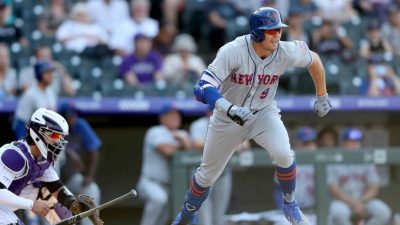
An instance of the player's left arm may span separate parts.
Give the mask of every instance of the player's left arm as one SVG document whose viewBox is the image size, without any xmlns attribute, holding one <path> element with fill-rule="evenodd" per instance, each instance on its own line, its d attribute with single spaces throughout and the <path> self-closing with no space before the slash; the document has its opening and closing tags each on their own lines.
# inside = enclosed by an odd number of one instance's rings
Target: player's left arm
<svg viewBox="0 0 400 225">
<path fill-rule="evenodd" d="M 326 86 L 325 71 L 321 60 L 317 53 L 310 51 L 311 57 L 312 57 L 312 61 L 308 68 L 309 72 L 311 76 L 315 86 L 317 99 L 315 102 L 314 107 L 314 111 L 321 117 L 325 116 L 331 109 L 331 104 L 329 98 L 329 97 Z"/>
<path fill-rule="evenodd" d="M 361 198 L 361 201 L 365 203 L 366 203 L 373 199 L 378 195 L 379 189 L 379 185 L 377 184 L 369 184 L 365 192 L 363 194 Z"/>
<path fill-rule="evenodd" d="M 100 161 L 100 156 L 99 152 L 102 145 L 102 142 L 94 130 L 86 120 L 82 118 L 79 118 L 76 125 L 80 127 L 79 132 L 81 134 L 83 142 L 83 145 L 87 153 L 87 162 L 84 180 L 82 184 L 83 187 L 85 187 L 91 183 L 94 179 L 97 172 L 98 165 L 99 159 Z"/>
<path fill-rule="evenodd" d="M 316 91 L 316 95 L 319 96 L 323 96 L 327 94 L 326 82 L 325 77 L 325 73 L 323 65 L 321 60 L 318 54 L 312 51 L 310 51 L 311 57 L 312 57 L 312 61 L 308 68 L 310 74 L 314 83 Z"/>
</svg>

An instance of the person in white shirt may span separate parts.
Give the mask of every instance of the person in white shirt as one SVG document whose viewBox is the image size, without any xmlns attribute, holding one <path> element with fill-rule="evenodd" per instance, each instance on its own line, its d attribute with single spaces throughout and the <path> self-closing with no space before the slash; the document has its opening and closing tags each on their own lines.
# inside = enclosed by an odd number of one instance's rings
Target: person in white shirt
<svg viewBox="0 0 400 225">
<path fill-rule="evenodd" d="M 140 33 L 144 34 L 149 37 L 154 38 L 158 34 L 159 30 L 159 25 L 158 21 L 154 19 L 149 17 L 150 8 L 150 4 L 148 0 L 133 0 L 131 3 L 131 12 L 132 16 L 133 17 L 121 22 L 119 26 L 114 27 L 110 41 L 110 48 L 114 50 L 116 54 L 121 55 L 126 55 L 134 52 L 134 46 L 132 42 L 132 38 L 137 34 Z"/>
<path fill-rule="evenodd" d="M 96 23 L 103 27 L 110 34 L 114 28 L 119 26 L 121 21 L 129 19 L 129 7 L 127 1 L 123 0 L 90 0 L 87 4 L 88 13 L 92 20 Z"/>
<path fill-rule="evenodd" d="M 182 89 L 187 90 L 191 93 L 193 88 L 192 88 L 197 79 L 199 79 L 200 75 L 205 68 L 205 64 L 203 60 L 195 53 L 197 51 L 197 47 L 193 38 L 193 37 L 188 34 L 181 34 L 176 37 L 172 48 L 175 53 L 167 55 L 164 61 L 162 72 L 170 86 Z"/>
<path fill-rule="evenodd" d="M 63 44 L 67 50 L 74 51 L 78 53 L 82 53 L 86 48 L 90 47 L 94 47 L 99 45 L 108 43 L 108 35 L 105 29 L 104 29 L 99 25 L 91 22 L 87 10 L 85 3 L 78 3 L 72 8 L 70 19 L 61 24 L 56 33 L 56 39 Z"/>
<path fill-rule="evenodd" d="M 16 71 L 12 68 L 10 68 L 10 58 L 9 51 L 7 46 L 3 44 L 0 44 L 0 99 L 10 96 L 15 96 L 17 88 L 17 80 Z"/>
</svg>

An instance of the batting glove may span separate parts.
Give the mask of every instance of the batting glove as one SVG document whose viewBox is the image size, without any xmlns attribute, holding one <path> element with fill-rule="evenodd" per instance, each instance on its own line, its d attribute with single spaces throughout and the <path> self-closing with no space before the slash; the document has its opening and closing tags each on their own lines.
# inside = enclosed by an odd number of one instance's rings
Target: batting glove
<svg viewBox="0 0 400 225">
<path fill-rule="evenodd" d="M 321 96 L 317 96 L 317 98 L 314 104 L 314 112 L 321 117 L 325 116 L 331 109 L 332 107 L 329 98 L 328 94 Z"/>
<path fill-rule="evenodd" d="M 251 120 L 254 116 L 254 115 L 250 110 L 248 107 L 239 107 L 235 105 L 231 105 L 228 110 L 227 113 L 228 116 L 235 122 L 241 126 L 242 126 L 246 123 L 244 122 Z"/>
</svg>

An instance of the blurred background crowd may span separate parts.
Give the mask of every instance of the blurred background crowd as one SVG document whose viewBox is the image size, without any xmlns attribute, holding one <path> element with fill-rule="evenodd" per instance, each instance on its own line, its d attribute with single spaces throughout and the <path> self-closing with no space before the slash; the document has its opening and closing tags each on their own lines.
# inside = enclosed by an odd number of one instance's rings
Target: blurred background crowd
<svg viewBox="0 0 400 225">
<path fill-rule="evenodd" d="M 0 0 L 0 98 L 19 96 L 25 90 L 35 81 L 33 74 L 32 65 L 39 60 L 44 59 L 52 62 L 57 66 L 53 87 L 57 94 L 68 96 L 89 96 L 97 98 L 104 96 L 134 96 L 138 98 L 149 96 L 168 96 L 183 97 L 192 95 L 192 86 L 220 46 L 239 35 L 248 33 L 248 14 L 260 6 L 271 6 L 279 9 L 289 27 L 283 34 L 282 40 L 302 40 L 321 56 L 326 69 L 328 89 L 331 94 L 348 95 L 367 95 L 374 96 L 400 95 L 400 82 L 398 76 L 400 72 L 400 0 L 342 0 L 338 1 L 320 0 L 252 0 L 246 1 L 232 0 L 111 0 L 65 1 L 61 0 Z M 305 70 L 294 69 L 280 79 L 280 95 L 312 94 L 308 75 Z"/>
<path fill-rule="evenodd" d="M 47 105 L 47 108 L 57 109 L 57 97 L 90 97 L 94 99 L 105 97 L 132 97 L 138 99 L 155 96 L 172 97 L 177 99 L 192 98 L 193 86 L 221 46 L 238 36 L 248 33 L 248 16 L 254 10 L 263 6 L 278 8 L 289 27 L 283 31 L 282 40 L 303 40 L 321 57 L 325 68 L 329 95 L 386 96 L 400 96 L 400 0 L 145 0 L 0 0 L 0 101 L 9 98 L 19 101 L 11 122 L 15 136 L 19 138 L 24 136 L 26 122 L 37 105 Z M 146 159 L 146 137 L 154 127 L 160 130 L 153 141 L 167 140 L 158 145 L 174 144 L 174 148 L 166 152 L 148 156 L 167 162 L 177 150 L 201 149 L 209 114 L 196 122 L 198 118 L 184 117 L 171 108 L 146 121 L 134 116 L 102 119 L 89 117 L 89 122 L 79 116 L 79 110 L 68 104 L 58 109 L 68 118 L 72 131 L 70 150 L 66 152 L 66 165 L 79 171 L 60 170 L 69 186 L 80 184 L 81 192 L 89 191 L 100 203 L 100 196 L 109 199 L 115 196 L 111 188 L 123 189 L 124 184 L 135 181 L 144 186 L 145 180 L 140 180 L 141 170 L 156 165 L 152 159 Z M 376 114 L 345 115 L 335 114 L 320 124 L 313 119 L 290 114 L 285 118 L 293 148 L 313 151 L 317 149 L 337 147 L 354 150 L 364 147 L 384 147 L 398 145 L 397 129 L 398 120 L 387 115 L 371 118 Z M 388 166 L 358 169 L 359 174 L 345 174 L 346 168 L 331 168 L 332 173 L 328 180 L 332 196 L 360 195 L 360 190 L 371 188 L 371 199 L 378 196 L 377 189 L 382 187 L 391 190 L 388 186 L 396 176 L 396 185 L 400 179 Z M 250 176 L 242 174 L 240 182 L 231 179 L 232 170 L 228 168 L 220 182 L 224 188 L 214 193 L 225 193 L 225 200 L 216 199 L 222 212 L 218 214 L 210 202 L 207 209 L 217 214 L 213 221 L 218 221 L 225 212 L 238 212 L 248 205 L 238 204 L 242 192 L 253 193 L 249 188 L 266 187 L 261 184 L 243 185 Z M 313 84 L 306 69 L 294 68 L 280 78 L 278 96 L 313 95 Z M 312 165 L 305 165 L 299 169 L 299 198 L 309 196 L 304 202 L 310 213 L 315 209 L 313 171 Z M 155 207 L 163 209 L 168 202 L 168 188 L 161 188 L 160 195 L 151 194 L 142 197 L 148 202 L 155 201 Z M 393 212 L 382 201 L 376 210 L 383 222 L 388 222 L 399 208 L 392 202 L 388 203 Z M 350 183 L 341 194 L 337 181 L 346 176 L 355 176 L 366 182 Z M 279 196 L 275 196 L 276 205 L 272 205 L 272 192 L 266 196 L 270 205 L 262 208 L 279 208 Z M 349 208 L 336 202 L 336 206 L 338 215 L 349 214 Z M 367 221 L 364 213 L 356 211 L 353 222 Z M 256 198 L 247 208 L 257 207 L 266 202 Z M 184 139 L 178 135 L 178 127 L 186 129 Z M 346 202 L 356 209 L 363 202 Z M 232 187 L 232 182 L 242 188 L 239 194 Z M 168 132 L 160 128 L 171 126 L 175 132 Z M 121 159 L 121 151 L 130 155 L 126 160 Z M 243 149 L 254 147 L 253 143 L 244 143 Z M 107 159 L 108 163 L 99 163 L 99 155 Z M 116 212 L 109 221 L 118 221 Z M 101 175 L 97 176 L 99 185 L 95 181 L 97 168 Z M 120 223 L 132 224 L 130 218 Z M 392 191 L 384 200 L 394 197 Z M 28 224 L 36 224 L 34 216 Z M 267 176 L 265 184 L 274 179 Z M 140 202 L 140 216 L 144 204 Z M 212 218 L 203 219 L 212 224 Z M 93 130 L 88 123 L 96 124 Z M 147 225 L 143 216 L 141 224 Z M 372 174 L 368 180 L 363 177 Z M 99 151 L 101 147 L 108 151 Z"/>
</svg>

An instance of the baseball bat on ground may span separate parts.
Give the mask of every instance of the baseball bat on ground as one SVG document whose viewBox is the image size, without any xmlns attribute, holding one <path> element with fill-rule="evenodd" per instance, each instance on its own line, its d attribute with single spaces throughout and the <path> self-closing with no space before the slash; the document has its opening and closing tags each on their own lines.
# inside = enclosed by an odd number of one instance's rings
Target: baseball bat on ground
<svg viewBox="0 0 400 225">
<path fill-rule="evenodd" d="M 118 203 L 130 198 L 135 197 L 137 196 L 137 192 L 133 189 L 131 191 L 119 197 L 109 201 L 92 209 L 86 211 L 76 215 L 72 216 L 61 221 L 55 224 L 56 225 L 70 225 L 74 224 L 87 217 L 91 215 L 97 211 L 99 211 L 110 206 Z"/>
</svg>

